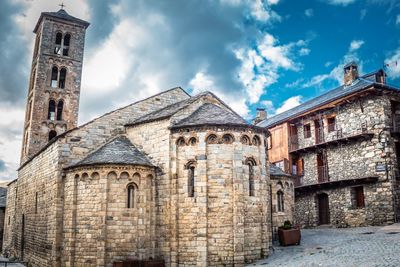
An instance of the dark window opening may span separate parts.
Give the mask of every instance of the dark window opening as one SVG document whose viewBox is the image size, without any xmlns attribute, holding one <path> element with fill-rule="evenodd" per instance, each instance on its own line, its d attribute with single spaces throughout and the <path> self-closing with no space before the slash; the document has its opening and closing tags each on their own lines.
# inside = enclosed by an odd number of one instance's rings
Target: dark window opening
<svg viewBox="0 0 400 267">
<path fill-rule="evenodd" d="M 330 132 L 335 131 L 336 127 L 336 119 L 335 117 L 331 117 L 327 119 L 328 127 L 328 132 Z"/>
<path fill-rule="evenodd" d="M 241 143 L 245 145 L 249 145 L 250 143 L 250 139 L 247 135 L 243 135 L 241 138 Z"/>
<path fill-rule="evenodd" d="M 63 68 L 60 70 L 60 74 L 59 83 L 58 87 L 64 89 L 65 87 L 66 76 L 66 72 L 67 72 L 65 68 Z"/>
<path fill-rule="evenodd" d="M 49 133 L 48 141 L 49 140 L 50 141 L 57 136 L 57 132 L 55 130 L 51 130 Z"/>
<path fill-rule="evenodd" d="M 48 118 L 46 119 L 51 120 L 55 120 L 55 102 L 54 100 L 50 100 L 49 102 L 48 111 Z"/>
<path fill-rule="evenodd" d="M 284 194 L 280 189 L 277 193 L 277 208 L 278 212 L 284 212 Z"/>
<path fill-rule="evenodd" d="M 249 196 L 253 196 L 255 195 L 254 180 L 254 166 L 251 164 L 248 165 L 249 171 Z"/>
<path fill-rule="evenodd" d="M 190 166 L 188 170 L 188 196 L 190 197 L 194 197 L 195 187 L 195 168 L 194 166 Z"/>
<path fill-rule="evenodd" d="M 256 135 L 254 136 L 252 141 L 253 145 L 258 146 L 262 143 L 261 142 L 260 138 Z"/>
<path fill-rule="evenodd" d="M 55 44 L 57 45 L 61 45 L 62 39 L 62 33 L 58 32 L 56 35 L 56 39 Z"/>
<path fill-rule="evenodd" d="M 64 38 L 63 49 L 63 56 L 68 56 L 69 50 L 70 38 L 71 38 L 70 34 L 66 34 Z"/>
<path fill-rule="evenodd" d="M 51 87 L 55 88 L 57 87 L 58 75 L 58 68 L 54 66 L 52 69 L 51 78 Z"/>
<path fill-rule="evenodd" d="M 56 34 L 56 39 L 55 43 L 54 54 L 60 55 L 61 54 L 62 40 L 62 32 L 61 34 L 60 32 Z"/>
<path fill-rule="evenodd" d="M 226 135 L 223 135 L 222 139 L 224 144 L 232 144 L 234 140 L 233 136 L 229 134 L 224 134 Z"/>
<path fill-rule="evenodd" d="M 365 207 L 365 203 L 364 190 L 363 186 L 352 187 L 352 194 L 351 198 L 352 200 L 352 204 L 353 208 L 363 208 Z"/>
<path fill-rule="evenodd" d="M 311 136 L 311 125 L 309 124 L 307 124 L 303 126 L 304 130 L 304 138 L 310 138 Z"/>
<path fill-rule="evenodd" d="M 134 184 L 130 184 L 127 189 L 127 208 L 134 208 L 136 203 L 135 202 L 135 196 L 136 186 Z"/>
<path fill-rule="evenodd" d="M 178 138 L 177 143 L 178 146 L 185 146 L 186 144 L 185 139 L 183 137 L 179 137 L 181 138 Z"/>
<path fill-rule="evenodd" d="M 206 143 L 209 144 L 216 144 L 218 140 L 217 136 L 213 134 L 212 134 L 208 136 L 206 140 Z"/>
<path fill-rule="evenodd" d="M 57 120 L 60 120 L 58 121 L 62 120 L 63 105 L 63 101 L 61 100 L 60 100 L 57 105 Z"/>
<path fill-rule="evenodd" d="M 36 192 L 35 195 L 35 215 L 37 213 L 38 209 L 38 192 Z"/>
</svg>

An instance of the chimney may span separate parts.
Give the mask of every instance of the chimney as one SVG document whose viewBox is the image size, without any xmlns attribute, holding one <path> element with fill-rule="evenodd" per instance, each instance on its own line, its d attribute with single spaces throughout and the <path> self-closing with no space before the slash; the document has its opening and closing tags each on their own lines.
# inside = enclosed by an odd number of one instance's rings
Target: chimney
<svg viewBox="0 0 400 267">
<path fill-rule="evenodd" d="M 344 85 L 347 86 L 351 85 L 353 81 L 357 79 L 359 77 L 358 74 L 358 68 L 357 64 L 353 61 L 344 66 Z"/>
<path fill-rule="evenodd" d="M 253 122 L 253 124 L 256 124 L 266 119 L 267 119 L 267 113 L 265 109 L 263 108 L 257 108 L 256 117 Z"/>
</svg>

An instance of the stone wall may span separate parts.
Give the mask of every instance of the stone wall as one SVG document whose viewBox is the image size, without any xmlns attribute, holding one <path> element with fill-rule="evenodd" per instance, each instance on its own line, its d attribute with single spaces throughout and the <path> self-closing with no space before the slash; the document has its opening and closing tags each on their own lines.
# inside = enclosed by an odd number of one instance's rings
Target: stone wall
<svg viewBox="0 0 400 267">
<path fill-rule="evenodd" d="M 329 215 L 331 224 L 337 227 L 354 227 L 372 225 L 382 225 L 394 223 L 390 189 L 390 183 L 386 182 L 380 182 L 378 183 L 364 185 L 365 204 L 365 208 L 357 208 L 353 207 L 351 199 L 351 191 L 352 187 L 345 187 L 327 190 L 318 190 L 312 193 L 296 195 L 295 208 L 295 222 L 300 224 L 304 227 L 314 227 L 318 225 L 318 195 L 324 193 L 328 195 L 329 199 Z"/>
<path fill-rule="evenodd" d="M 274 240 L 277 240 L 277 235 L 278 227 L 283 226 L 284 222 L 288 220 L 293 224 L 294 222 L 294 212 L 295 208 L 294 201 L 294 187 L 292 177 L 278 176 L 271 176 L 271 183 L 272 205 L 272 235 Z M 284 207 L 283 211 L 278 211 L 278 200 L 277 193 L 280 189 L 284 194 Z"/>
<path fill-rule="evenodd" d="M 303 185 L 318 184 L 317 154 L 322 152 L 326 156 L 327 174 L 329 181 L 335 181 L 371 177 L 378 177 L 378 182 L 364 186 L 365 208 L 354 209 L 351 204 L 351 187 L 338 187 L 324 191 L 329 197 L 331 224 L 340 227 L 387 224 L 394 221 L 393 184 L 393 153 L 386 159 L 382 157 L 384 150 L 378 135 L 382 130 L 381 139 L 385 136 L 389 140 L 387 150 L 393 152 L 392 143 L 387 131 L 382 131 L 383 128 L 391 125 L 390 118 L 391 110 L 389 98 L 386 94 L 381 96 L 372 94 L 320 114 L 324 122 L 324 133 L 326 141 L 352 136 L 363 133 L 369 133 L 373 136 L 328 146 L 327 148 L 298 154 L 304 161 L 304 175 L 301 180 Z M 305 227 L 318 225 L 318 214 L 317 195 L 323 191 L 309 191 L 296 194 L 296 208 L 295 219 Z M 314 122 L 311 122 L 312 138 L 304 138 L 302 125 L 298 126 L 300 148 L 315 144 Z M 341 129 L 341 135 L 337 136 L 337 131 L 328 132 L 326 118 L 332 115 L 336 115 L 336 129 Z M 388 164 L 388 177 L 385 171 L 376 171 L 376 164 L 385 164 L 386 160 Z M 302 118 L 303 125 L 311 121 L 306 118 Z"/>
<path fill-rule="evenodd" d="M 9 193 L 7 196 L 7 203 L 6 218 L 10 217 L 10 221 L 5 230 L 3 250 L 25 261 L 29 261 L 33 266 L 50 266 L 59 259 L 59 248 L 57 232 L 58 228 L 57 223 L 57 203 L 61 203 L 61 194 L 59 186 L 61 178 L 61 170 L 58 168 L 57 161 L 60 152 L 57 142 L 50 146 L 42 153 L 36 157 L 26 166 L 18 172 L 18 180 L 12 183 L 9 187 Z M 22 243 L 24 243 L 24 248 L 22 252 Z"/>
<path fill-rule="evenodd" d="M 88 168 L 83 167 L 69 172 L 64 180 L 64 188 L 65 194 L 63 228 L 63 249 L 62 266 L 112 266 L 112 262 L 132 257 L 138 259 L 156 258 L 155 218 L 154 171 L 147 167 L 123 166 L 100 166 Z M 135 187 L 135 204 L 133 208 L 127 208 L 127 186 L 134 183 Z"/>
<path fill-rule="evenodd" d="M 175 88 L 104 115 L 71 131 L 46 148 L 38 155 L 25 163 L 19 172 L 18 179 L 9 187 L 11 194 L 7 196 L 7 203 L 12 203 L 16 200 L 15 208 L 6 210 L 6 216 L 11 218 L 11 223 L 5 229 L 4 251 L 8 251 L 13 255 L 21 257 L 21 229 L 22 215 L 24 214 L 26 227 L 25 232 L 25 259 L 35 266 L 50 266 L 50 263 L 60 261 L 61 256 L 59 248 L 63 239 L 62 232 L 63 208 L 62 199 L 62 182 L 63 168 L 82 159 L 95 149 L 124 130 L 124 124 L 133 119 L 155 110 L 189 97 L 181 88 Z M 38 195 L 38 204 L 40 208 L 38 214 L 34 213 L 32 207 L 35 203 L 36 191 Z M 13 188 L 18 188 L 18 197 L 14 200 Z"/>
</svg>

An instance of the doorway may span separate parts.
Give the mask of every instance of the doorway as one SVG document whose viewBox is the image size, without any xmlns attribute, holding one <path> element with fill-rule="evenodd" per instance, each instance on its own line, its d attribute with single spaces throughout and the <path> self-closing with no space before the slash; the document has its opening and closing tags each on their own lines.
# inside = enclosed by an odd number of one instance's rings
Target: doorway
<svg viewBox="0 0 400 267">
<path fill-rule="evenodd" d="M 329 198 L 327 194 L 326 193 L 322 193 L 322 194 L 317 195 L 318 203 L 318 215 L 319 219 L 318 224 L 321 225 L 325 224 L 329 224 L 330 222 L 329 202 Z"/>
</svg>

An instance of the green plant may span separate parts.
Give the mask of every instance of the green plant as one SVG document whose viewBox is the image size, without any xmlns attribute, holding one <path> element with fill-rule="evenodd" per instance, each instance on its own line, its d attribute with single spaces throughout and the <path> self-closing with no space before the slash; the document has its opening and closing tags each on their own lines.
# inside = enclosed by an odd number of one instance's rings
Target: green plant
<svg viewBox="0 0 400 267">
<path fill-rule="evenodd" d="M 284 221 L 284 223 L 282 227 L 282 228 L 286 230 L 291 229 L 292 229 L 292 224 L 289 220 L 285 220 L 287 221 Z"/>
</svg>

